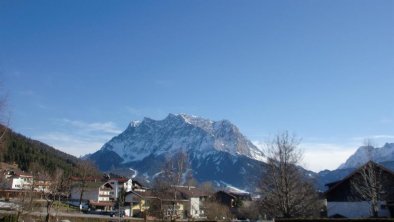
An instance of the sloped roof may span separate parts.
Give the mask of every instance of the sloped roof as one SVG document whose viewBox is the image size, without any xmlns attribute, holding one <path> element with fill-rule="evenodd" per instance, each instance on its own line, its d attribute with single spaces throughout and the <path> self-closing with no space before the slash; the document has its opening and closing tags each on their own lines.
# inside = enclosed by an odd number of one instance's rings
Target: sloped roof
<svg viewBox="0 0 394 222">
<path fill-rule="evenodd" d="M 128 178 L 120 177 L 122 178 L 112 178 L 107 181 L 109 181 L 113 180 L 118 182 L 119 183 L 124 183 L 128 181 L 130 179 Z"/>
<path fill-rule="evenodd" d="M 12 172 L 11 175 L 12 175 L 11 178 L 23 177 L 32 178 L 34 177 L 30 174 L 22 171 L 10 171 Z"/>
<path fill-rule="evenodd" d="M 103 184 L 99 187 L 102 189 L 102 187 L 109 188 L 109 189 L 113 189 L 113 186 L 109 183 L 107 182 Z"/>
<path fill-rule="evenodd" d="M 218 191 L 214 194 L 216 195 L 220 194 L 224 194 L 231 197 L 231 198 L 236 199 L 237 198 L 234 194 L 221 190 L 219 191 Z"/>
<path fill-rule="evenodd" d="M 137 185 L 141 187 L 144 187 L 143 184 L 138 181 L 133 179 L 132 181 L 132 185 Z"/>
<path fill-rule="evenodd" d="M 129 195 L 136 195 L 141 198 L 157 198 L 151 190 L 140 191 L 136 191 L 135 190 L 127 192 L 126 191 L 126 196 Z"/>
<path fill-rule="evenodd" d="M 368 162 L 356 169 L 347 176 L 341 180 L 336 181 L 329 183 L 328 183 L 325 185 L 331 187 L 323 194 L 326 195 L 339 186 L 345 182 L 349 180 L 355 175 L 364 167 L 369 164 L 371 164 L 375 167 L 377 167 L 381 169 L 382 171 L 392 175 L 394 178 L 394 172 L 387 168 L 377 163 L 372 161 L 368 161 Z"/>
<path fill-rule="evenodd" d="M 188 199 L 192 197 L 203 197 L 208 196 L 208 193 L 205 192 L 200 189 L 196 188 L 197 187 L 183 186 L 178 186 L 180 187 L 176 187 L 176 191 L 180 193 L 185 199 Z"/>
</svg>

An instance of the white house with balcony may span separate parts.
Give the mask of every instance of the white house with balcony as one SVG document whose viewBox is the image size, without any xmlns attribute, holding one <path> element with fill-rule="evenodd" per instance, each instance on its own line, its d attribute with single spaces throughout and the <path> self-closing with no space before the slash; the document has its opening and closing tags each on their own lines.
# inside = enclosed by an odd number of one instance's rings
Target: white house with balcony
<svg viewBox="0 0 394 222">
<path fill-rule="evenodd" d="M 10 189 L 20 190 L 31 189 L 31 188 L 33 184 L 33 176 L 29 174 L 22 172 L 12 171 L 8 171 L 5 173 L 5 177 L 7 181 L 7 188 Z"/>
<path fill-rule="evenodd" d="M 128 192 L 132 190 L 133 188 L 133 183 L 132 179 L 126 178 L 112 178 L 105 183 L 108 184 L 112 187 L 112 190 L 110 192 L 110 200 L 115 201 L 116 201 L 122 189 L 125 191 L 123 192 Z"/>
<path fill-rule="evenodd" d="M 82 201 L 85 203 L 89 203 L 90 206 L 97 209 L 106 210 L 112 210 L 114 205 L 114 201 L 111 200 L 111 192 L 113 191 L 113 187 L 108 183 L 96 182 L 89 182 L 91 183 L 87 183 L 82 195 Z M 71 192 L 71 197 L 70 199 L 74 202 L 78 202 L 81 194 L 81 189 L 82 191 L 80 184 L 76 184 L 72 187 Z"/>
</svg>

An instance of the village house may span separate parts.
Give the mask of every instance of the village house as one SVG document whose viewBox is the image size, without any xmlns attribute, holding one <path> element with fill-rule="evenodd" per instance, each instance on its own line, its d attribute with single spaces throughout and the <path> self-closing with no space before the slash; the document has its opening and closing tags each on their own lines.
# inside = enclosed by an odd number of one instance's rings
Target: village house
<svg viewBox="0 0 394 222">
<path fill-rule="evenodd" d="M 381 184 L 382 188 L 379 193 L 380 198 L 378 201 L 378 217 L 389 217 L 394 215 L 394 173 L 388 169 L 380 165 L 373 162 L 369 162 L 354 171 L 342 180 L 333 182 L 325 185 L 329 187 L 325 194 L 327 209 L 327 216 L 330 217 L 356 218 L 371 217 L 372 215 L 370 201 L 361 196 L 354 188 L 354 180 L 360 179 L 363 167 L 369 164 L 373 166 L 374 172 L 378 172 L 378 176 L 380 179 L 379 183 Z"/>
<path fill-rule="evenodd" d="M 34 191 L 48 193 L 46 192 L 50 192 L 50 187 L 52 183 L 52 181 L 48 177 L 40 175 L 33 177 L 33 183 Z"/>
<path fill-rule="evenodd" d="M 224 205 L 229 207 L 230 209 L 235 208 L 241 206 L 243 201 L 252 201 L 252 197 L 251 197 L 250 193 L 242 192 L 231 192 L 223 191 L 219 191 L 214 194 L 214 196 L 215 200 L 220 203 Z"/>
<path fill-rule="evenodd" d="M 86 204 L 88 202 L 89 206 L 95 209 L 105 210 L 108 211 L 113 210 L 114 204 L 115 204 L 113 200 L 111 200 L 111 193 L 114 189 L 109 183 L 104 183 L 100 181 L 98 182 L 87 182 L 82 197 L 82 202 Z M 74 184 L 71 189 L 71 193 L 70 197 L 71 201 L 75 203 L 79 203 L 81 192 L 81 188 L 79 184 Z"/>
<path fill-rule="evenodd" d="M 5 177 L 10 180 L 10 188 L 13 189 L 26 190 L 31 189 L 33 182 L 33 176 L 29 174 L 25 173 L 14 173 L 10 175 L 7 175 L 10 177 Z"/>
<path fill-rule="evenodd" d="M 102 179 L 89 180 L 83 193 L 82 199 L 84 203 L 88 203 L 91 208 L 109 211 L 113 210 L 116 202 L 118 198 L 121 191 L 125 192 L 125 194 L 135 189 L 137 190 L 143 188 L 141 184 L 134 180 L 127 178 L 113 178 L 103 182 Z M 71 195 L 70 199 L 74 202 L 79 202 L 81 191 L 80 181 L 78 181 L 78 178 L 74 178 L 75 183 L 71 190 Z"/>
<path fill-rule="evenodd" d="M 205 218 L 205 210 L 204 203 L 209 197 L 209 195 L 205 192 L 197 188 L 188 186 L 180 186 L 182 187 L 178 187 L 178 191 L 181 193 L 184 198 L 189 200 L 186 206 L 187 213 L 188 217 L 195 218 Z"/>
<path fill-rule="evenodd" d="M 171 218 L 171 217 L 179 219 L 192 218 L 196 219 L 205 217 L 203 203 L 208 197 L 205 193 L 195 187 L 189 186 L 175 186 L 174 189 L 174 197 L 170 198 L 171 195 L 164 197 L 159 198 L 150 190 L 134 190 L 126 194 L 126 202 L 130 204 L 130 216 L 137 217 L 149 216 L 156 215 L 163 213 L 164 218 Z"/>
<path fill-rule="evenodd" d="M 128 216 L 133 217 L 137 217 L 141 218 L 145 216 L 150 217 L 154 215 L 158 215 L 158 212 L 161 210 L 157 207 L 161 205 L 159 198 L 155 197 L 155 196 L 151 190 L 149 190 L 141 188 L 137 188 L 126 193 L 125 198 L 125 215 Z M 156 205 L 156 210 L 155 208 Z"/>
<path fill-rule="evenodd" d="M 110 193 L 110 200 L 115 201 L 116 201 L 119 196 L 119 193 L 123 190 L 124 193 L 129 192 L 133 190 L 140 189 L 144 189 L 143 187 L 138 181 L 127 178 L 122 177 L 120 178 L 115 178 L 109 179 L 106 183 L 111 184 L 109 185 L 113 188 Z"/>
<path fill-rule="evenodd" d="M 23 171 L 18 168 L 18 165 L 14 164 L 12 164 L 2 163 L 4 162 L 0 163 L 1 185 L 1 189 L 25 190 L 30 189 L 32 188 L 33 182 L 33 176 Z"/>
<path fill-rule="evenodd" d="M 171 217 L 173 214 L 182 219 L 188 218 L 192 218 L 196 219 L 205 217 L 204 205 L 204 201 L 207 200 L 208 196 L 206 193 L 192 186 L 175 186 L 176 194 L 175 193 L 176 199 L 172 198 L 166 198 L 162 199 L 162 208 L 164 211 L 164 217 Z M 175 210 L 174 208 L 175 205 Z"/>
<path fill-rule="evenodd" d="M 23 190 L 27 190 L 32 188 L 33 184 L 33 176 L 30 174 L 26 173 L 22 171 L 16 170 L 10 170 L 3 173 L 5 174 L 4 176 L 6 181 L 5 184 L 5 189 Z"/>
</svg>

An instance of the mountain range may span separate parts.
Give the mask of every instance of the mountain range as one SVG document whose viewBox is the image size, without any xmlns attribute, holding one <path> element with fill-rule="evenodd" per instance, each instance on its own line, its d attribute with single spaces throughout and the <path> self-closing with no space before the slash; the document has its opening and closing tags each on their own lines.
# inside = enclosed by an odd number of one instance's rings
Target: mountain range
<svg viewBox="0 0 394 222">
<path fill-rule="evenodd" d="M 186 153 L 190 163 L 189 169 L 198 182 L 213 181 L 217 186 L 229 185 L 248 190 L 253 189 L 264 171 L 265 165 L 263 152 L 241 134 L 238 128 L 227 120 L 215 121 L 184 114 L 169 114 L 164 120 L 154 120 L 146 117 L 141 121 L 132 121 L 124 132 L 108 141 L 100 150 L 88 156 L 103 171 L 113 171 L 131 174 L 150 183 L 160 172 L 165 162 L 179 151 Z"/>
<path fill-rule="evenodd" d="M 100 170 L 137 178 L 148 183 L 152 181 L 161 171 L 165 162 L 179 152 L 183 152 L 187 154 L 189 161 L 188 172 L 192 174 L 199 182 L 212 181 L 216 186 L 235 187 L 242 190 L 255 191 L 256 186 L 265 171 L 264 155 L 262 151 L 241 134 L 238 128 L 227 120 L 215 121 L 184 114 L 169 114 L 164 120 L 154 120 L 146 117 L 141 121 L 132 121 L 123 132 L 106 143 L 96 152 L 85 157 L 95 162 Z M 74 171 L 78 158 L 60 151 L 41 142 L 27 138 L 8 129 L 8 133 L 4 139 L 0 154 L 0 161 L 11 163 L 17 163 L 22 170 L 29 170 L 31 163 L 38 163 L 47 170 L 53 170 L 58 167 L 68 172 Z M 394 171 L 394 143 L 386 143 L 383 147 L 363 146 L 359 147 L 356 152 L 335 170 L 325 170 L 317 173 L 300 168 L 306 176 L 315 180 L 317 188 L 322 191 L 326 189 L 325 184 L 342 179 L 368 160 L 372 160 Z"/>
<path fill-rule="evenodd" d="M 370 145 L 368 146 L 363 146 L 359 147 L 355 153 L 348 158 L 346 162 L 341 165 L 340 165 L 338 169 L 355 168 L 359 167 L 361 165 L 370 160 L 380 163 L 385 162 L 394 161 L 394 143 L 387 143 L 382 147 L 378 147 L 376 148 Z"/>
<path fill-rule="evenodd" d="M 338 167 L 338 169 L 330 171 L 331 170 L 325 170 L 320 172 L 315 175 L 315 180 L 318 188 L 323 191 L 326 189 L 325 184 L 343 179 L 345 177 L 362 165 L 371 160 L 384 166 L 389 169 L 394 170 L 394 143 L 386 143 L 383 147 L 363 146 L 359 147 L 354 154 L 349 157 L 345 162 Z"/>
<path fill-rule="evenodd" d="M 166 161 L 179 152 L 186 153 L 190 163 L 188 169 L 199 182 L 212 181 L 218 186 L 230 186 L 239 188 L 243 190 L 254 191 L 259 180 L 265 171 L 264 155 L 262 151 L 246 138 L 237 127 L 227 120 L 216 121 L 185 114 L 169 114 L 164 120 L 154 120 L 146 117 L 141 121 L 132 121 L 123 132 L 106 143 L 96 152 L 86 157 L 91 160 L 103 171 L 109 171 L 126 176 L 133 176 L 149 183 L 160 173 Z M 342 179 L 362 164 L 370 160 L 383 164 L 389 168 L 394 169 L 394 144 L 386 144 L 380 148 L 375 148 L 371 146 L 362 146 L 344 163 L 335 171 L 326 170 L 316 173 L 301 168 L 305 176 L 314 179 L 318 189 L 322 191 L 326 189 L 325 184 Z"/>
</svg>

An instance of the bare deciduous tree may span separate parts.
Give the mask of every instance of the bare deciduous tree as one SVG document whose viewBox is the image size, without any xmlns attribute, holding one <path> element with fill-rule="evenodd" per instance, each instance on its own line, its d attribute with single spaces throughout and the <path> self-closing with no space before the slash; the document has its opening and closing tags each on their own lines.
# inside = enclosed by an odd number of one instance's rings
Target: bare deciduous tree
<svg viewBox="0 0 394 222">
<path fill-rule="evenodd" d="M 64 171 L 60 169 L 56 169 L 54 173 L 51 175 L 47 173 L 44 173 L 44 174 L 39 177 L 41 177 L 39 182 L 40 182 L 43 187 L 38 191 L 41 192 L 41 197 L 43 197 L 46 203 L 46 214 L 45 221 L 48 222 L 50 221 L 50 216 L 51 210 L 57 198 L 59 198 L 62 192 L 62 182 L 66 180 L 63 179 L 64 173 Z"/>
<path fill-rule="evenodd" d="M 302 157 L 302 153 L 298 147 L 300 140 L 296 137 L 291 135 L 286 131 L 275 136 L 273 140 L 267 144 L 266 154 L 267 162 L 267 168 L 265 174 L 262 179 L 261 184 L 262 200 L 261 204 L 264 215 L 265 214 L 269 217 L 282 217 L 286 218 L 297 217 L 307 217 L 319 212 L 316 208 L 319 206 L 316 192 L 312 184 L 300 171 L 300 167 L 298 166 L 301 162 Z"/>
<path fill-rule="evenodd" d="M 234 217 L 233 216 L 228 206 L 221 204 L 214 200 L 209 200 L 204 203 L 205 210 L 205 214 L 208 220 L 217 221 L 215 220 L 222 221 L 232 221 L 230 220 Z"/>
<path fill-rule="evenodd" d="M 17 213 L 16 216 L 16 220 L 19 221 L 19 218 L 24 217 L 22 216 L 26 215 L 31 212 L 33 207 L 33 203 L 32 201 L 34 197 L 34 195 L 33 191 L 29 189 L 30 190 L 21 190 L 18 194 L 18 195 L 14 201 L 17 207 L 15 209 Z"/>
<path fill-rule="evenodd" d="M 257 201 L 243 201 L 242 206 L 240 206 L 237 210 L 237 217 L 243 219 L 258 220 L 260 215 L 259 214 L 259 209 Z"/>
<path fill-rule="evenodd" d="M 169 182 L 176 186 L 177 185 L 181 185 L 184 173 L 186 172 L 188 165 L 188 158 L 186 153 L 184 152 L 180 152 L 176 154 L 165 164 L 164 172 L 163 172 L 166 178 L 168 178 Z"/>
<path fill-rule="evenodd" d="M 9 120 L 9 115 L 7 115 L 6 110 L 7 96 L 3 89 L 4 89 L 2 82 L 0 80 L 0 152 L 3 153 L 4 153 L 6 148 L 5 147 L 4 145 L 6 134 L 8 130 Z"/>
<path fill-rule="evenodd" d="M 200 184 L 198 185 L 200 186 L 198 186 L 200 190 L 204 192 L 210 196 L 211 195 L 215 192 L 215 188 L 212 182 L 210 181 L 206 181 L 208 182 L 204 182 Z"/>
<path fill-rule="evenodd" d="M 78 163 L 77 166 L 79 177 L 78 185 L 80 194 L 79 203 L 80 209 L 82 209 L 82 204 L 84 192 L 86 191 L 87 185 L 90 180 L 97 175 L 97 169 L 91 162 L 87 160 L 83 160 Z"/>
<path fill-rule="evenodd" d="M 383 191 L 384 178 L 382 176 L 382 169 L 377 164 L 373 162 L 373 153 L 374 147 L 372 139 L 364 139 L 364 146 L 367 152 L 367 163 L 361 166 L 354 176 L 352 178 L 350 182 L 353 195 L 354 199 L 368 201 L 370 205 L 370 212 L 372 217 L 378 217 L 379 205 L 379 200 L 381 199 L 381 195 Z"/>
<path fill-rule="evenodd" d="M 10 183 L 8 179 L 7 180 L 5 173 L 6 175 L 6 171 L 0 170 L 0 190 L 4 190 L 8 188 Z"/>
<path fill-rule="evenodd" d="M 368 138 L 366 139 L 365 139 L 363 143 L 365 148 L 366 148 L 366 155 L 367 161 L 365 162 L 372 161 L 374 160 L 374 156 L 373 154 L 375 147 L 374 149 L 375 144 L 373 140 Z"/>
<path fill-rule="evenodd" d="M 155 178 L 154 189 L 155 195 L 165 202 L 171 202 L 171 209 L 163 209 L 161 210 L 169 212 L 170 219 L 172 220 L 176 218 L 177 210 L 177 186 L 182 185 L 183 181 L 183 177 L 187 170 L 188 164 L 188 158 L 186 152 L 179 152 L 166 161 L 162 170 L 161 175 Z"/>
<path fill-rule="evenodd" d="M 383 191 L 384 181 L 382 169 L 378 167 L 376 163 L 369 161 L 364 165 L 360 167 L 356 174 L 352 177 L 351 181 L 351 187 L 353 192 L 355 196 L 362 200 L 368 201 L 370 205 L 370 212 L 372 217 L 378 217 L 379 205 L 379 200 L 381 200 Z"/>
</svg>

